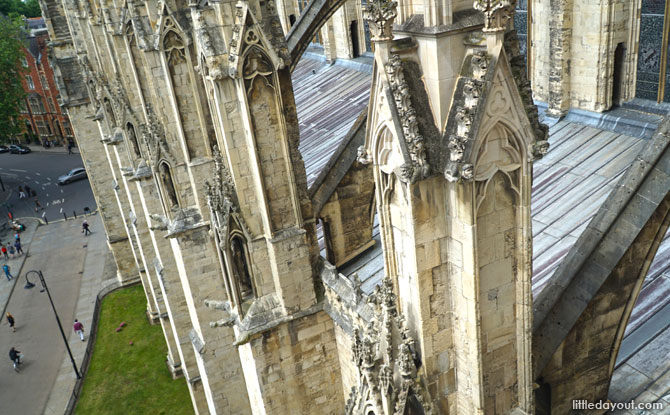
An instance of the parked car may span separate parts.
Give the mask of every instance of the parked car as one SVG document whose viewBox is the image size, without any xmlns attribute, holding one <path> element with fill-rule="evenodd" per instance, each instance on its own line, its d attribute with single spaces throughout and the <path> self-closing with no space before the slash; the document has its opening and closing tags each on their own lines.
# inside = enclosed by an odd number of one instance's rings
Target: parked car
<svg viewBox="0 0 670 415">
<path fill-rule="evenodd" d="M 0 145 L 0 153 L 4 153 L 9 152 L 9 147 L 4 145 Z"/>
<path fill-rule="evenodd" d="M 87 174 L 85 169 L 82 167 L 78 167 L 80 168 L 75 168 L 70 171 L 64 175 L 59 177 L 57 181 L 59 185 L 64 185 L 69 183 L 75 181 L 87 178 Z"/>
<path fill-rule="evenodd" d="M 11 154 L 26 154 L 31 152 L 30 148 L 27 147 L 22 145 L 9 145 L 9 150 Z"/>
</svg>

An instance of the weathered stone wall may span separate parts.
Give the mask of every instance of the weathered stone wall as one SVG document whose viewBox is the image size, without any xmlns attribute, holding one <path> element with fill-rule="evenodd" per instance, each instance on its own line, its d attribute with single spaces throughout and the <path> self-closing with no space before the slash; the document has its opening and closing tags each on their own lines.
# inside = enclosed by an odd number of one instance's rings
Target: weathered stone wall
<svg viewBox="0 0 670 415">
<path fill-rule="evenodd" d="M 292 413 L 297 414 L 308 414 L 317 412 L 321 414 L 341 414 L 344 410 L 344 400 L 341 393 L 341 382 L 336 339 L 333 322 L 326 312 L 320 312 L 300 318 L 266 332 L 251 340 L 250 345 L 262 394 L 265 413 L 280 415 Z"/>
<path fill-rule="evenodd" d="M 324 231 L 324 236 L 330 240 L 327 244 L 328 254 L 334 256 L 328 260 L 339 266 L 346 262 L 370 246 L 372 242 L 373 214 L 374 180 L 371 166 L 355 162 L 343 178 L 318 215 L 325 221 L 328 231 Z"/>
<path fill-rule="evenodd" d="M 624 49 L 620 87 L 622 100 L 633 99 L 635 91 L 635 70 L 637 62 L 639 11 L 639 3 L 620 0 L 602 3 L 585 0 L 564 0 L 558 1 L 538 0 L 532 2 L 532 48 L 530 56 L 532 70 L 531 79 L 535 98 L 548 103 L 551 114 L 558 116 L 563 115 L 570 107 L 595 111 L 605 111 L 612 106 L 613 81 L 616 62 L 614 58 L 616 46 L 621 42 Z"/>
</svg>

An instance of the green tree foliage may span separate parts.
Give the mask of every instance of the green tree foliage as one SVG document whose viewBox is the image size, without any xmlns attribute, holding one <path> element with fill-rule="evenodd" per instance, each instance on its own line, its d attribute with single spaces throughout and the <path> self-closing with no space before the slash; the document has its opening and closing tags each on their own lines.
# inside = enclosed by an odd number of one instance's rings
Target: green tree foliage
<svg viewBox="0 0 670 415">
<path fill-rule="evenodd" d="M 14 137 L 21 133 L 22 129 L 19 122 L 20 106 L 25 96 L 25 92 L 20 81 L 27 71 L 22 64 L 22 58 L 24 54 L 24 47 L 22 29 L 22 23 L 20 19 L 11 19 L 0 14 L 0 141 L 7 141 L 10 137 Z"/>
<path fill-rule="evenodd" d="M 0 14 L 7 16 L 21 15 L 29 18 L 32 17 L 41 17 L 41 11 L 39 5 L 38 0 L 28 0 L 24 1 L 20 0 L 0 0 Z"/>
</svg>

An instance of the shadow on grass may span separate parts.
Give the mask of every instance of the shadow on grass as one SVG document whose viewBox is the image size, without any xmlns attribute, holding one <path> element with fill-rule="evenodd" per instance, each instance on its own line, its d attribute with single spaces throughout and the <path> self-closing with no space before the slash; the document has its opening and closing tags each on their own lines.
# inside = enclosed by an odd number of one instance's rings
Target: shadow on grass
<svg viewBox="0 0 670 415">
<path fill-rule="evenodd" d="M 146 299 L 141 284 L 111 293 L 102 302 L 96 342 L 81 394 L 75 411 L 76 415 L 100 415 L 163 414 L 177 415 L 194 413 L 185 379 L 172 380 L 165 362 L 167 350 L 161 327 L 149 325 L 146 316 Z M 123 322 L 127 323 L 119 332 L 115 330 Z"/>
</svg>

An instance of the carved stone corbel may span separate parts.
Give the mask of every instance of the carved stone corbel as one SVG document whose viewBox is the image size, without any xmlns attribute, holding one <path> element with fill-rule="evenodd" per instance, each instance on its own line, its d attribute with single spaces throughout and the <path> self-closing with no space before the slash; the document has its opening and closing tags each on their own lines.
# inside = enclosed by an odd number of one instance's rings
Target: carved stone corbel
<svg viewBox="0 0 670 415">
<path fill-rule="evenodd" d="M 372 0 L 374 1 L 369 1 L 363 10 L 363 18 L 368 22 L 371 35 L 371 40 L 375 42 L 384 41 L 388 41 L 393 39 L 392 28 L 393 23 L 397 15 L 397 1 L 393 0 Z"/>
</svg>

